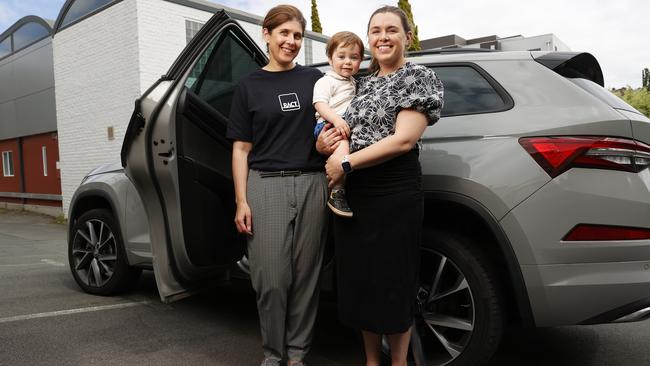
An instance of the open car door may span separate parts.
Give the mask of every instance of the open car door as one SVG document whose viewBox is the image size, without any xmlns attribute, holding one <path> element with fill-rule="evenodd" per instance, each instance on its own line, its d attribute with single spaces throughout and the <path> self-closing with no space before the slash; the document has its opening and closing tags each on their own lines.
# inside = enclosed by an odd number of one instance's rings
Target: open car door
<svg viewBox="0 0 650 366">
<path fill-rule="evenodd" d="M 162 302 L 170 302 L 183 297 L 224 275 L 230 266 L 243 255 L 244 238 L 235 231 L 234 216 L 236 210 L 231 172 L 231 144 L 225 137 L 232 97 L 239 79 L 266 64 L 266 56 L 238 24 L 222 11 L 215 14 L 186 47 L 169 71 L 136 102 L 136 107 L 126 133 L 122 151 L 122 160 L 127 176 L 131 179 L 142 199 L 149 220 L 154 272 Z"/>
</svg>

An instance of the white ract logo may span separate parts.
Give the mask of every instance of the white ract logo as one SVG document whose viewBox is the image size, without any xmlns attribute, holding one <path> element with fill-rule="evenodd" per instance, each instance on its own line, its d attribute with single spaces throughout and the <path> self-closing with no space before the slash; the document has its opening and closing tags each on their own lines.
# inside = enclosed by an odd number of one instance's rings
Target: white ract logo
<svg viewBox="0 0 650 366">
<path fill-rule="evenodd" d="M 286 94 L 282 94 L 278 96 L 280 103 L 282 111 L 289 111 L 300 110 L 300 105 L 297 94 L 295 93 L 290 93 Z"/>
</svg>

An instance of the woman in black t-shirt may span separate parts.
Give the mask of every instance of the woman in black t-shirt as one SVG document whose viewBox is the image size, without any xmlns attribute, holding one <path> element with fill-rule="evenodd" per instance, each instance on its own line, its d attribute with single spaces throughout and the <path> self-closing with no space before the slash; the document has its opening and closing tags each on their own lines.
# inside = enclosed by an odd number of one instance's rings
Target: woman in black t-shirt
<svg viewBox="0 0 650 366">
<path fill-rule="evenodd" d="M 245 77 L 239 82 L 233 99 L 227 136 L 234 141 L 232 161 L 237 208 L 235 220 L 238 231 L 246 234 L 252 283 L 256 293 L 265 359 L 261 365 L 274 366 L 286 358 L 290 366 L 304 365 L 303 360 L 309 349 L 318 303 L 318 283 L 326 235 L 326 217 L 327 184 L 324 172 L 324 160 L 314 147 L 313 129 L 315 124 L 312 102 L 313 85 L 323 75 L 317 70 L 296 65 L 293 61 L 300 51 L 306 21 L 297 8 L 287 5 L 279 5 L 270 10 L 263 21 L 263 35 L 267 44 L 270 59 L 267 65 Z"/>
</svg>

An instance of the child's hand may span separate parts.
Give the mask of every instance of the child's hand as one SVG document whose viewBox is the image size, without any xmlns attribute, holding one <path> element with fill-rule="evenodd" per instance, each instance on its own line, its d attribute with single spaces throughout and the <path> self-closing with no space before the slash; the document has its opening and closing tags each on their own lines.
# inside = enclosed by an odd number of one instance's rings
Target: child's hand
<svg viewBox="0 0 650 366">
<path fill-rule="evenodd" d="M 333 122 L 334 125 L 337 130 L 343 135 L 345 139 L 349 139 L 351 134 L 350 128 L 346 122 L 342 120 L 341 121 L 337 121 Z"/>
</svg>

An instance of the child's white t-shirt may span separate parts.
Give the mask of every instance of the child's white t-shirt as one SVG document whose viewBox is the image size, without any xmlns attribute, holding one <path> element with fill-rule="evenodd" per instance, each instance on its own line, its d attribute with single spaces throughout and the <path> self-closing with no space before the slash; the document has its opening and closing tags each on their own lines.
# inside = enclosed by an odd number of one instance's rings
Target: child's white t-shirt
<svg viewBox="0 0 650 366">
<path fill-rule="evenodd" d="M 318 80 L 314 86 L 313 95 L 313 105 L 317 102 L 324 102 L 340 116 L 344 114 L 351 101 L 355 95 L 356 89 L 356 82 L 354 77 L 345 78 L 337 74 L 334 71 L 328 70 L 323 77 Z M 315 115 L 317 119 L 320 119 L 320 115 L 317 111 Z"/>
</svg>

